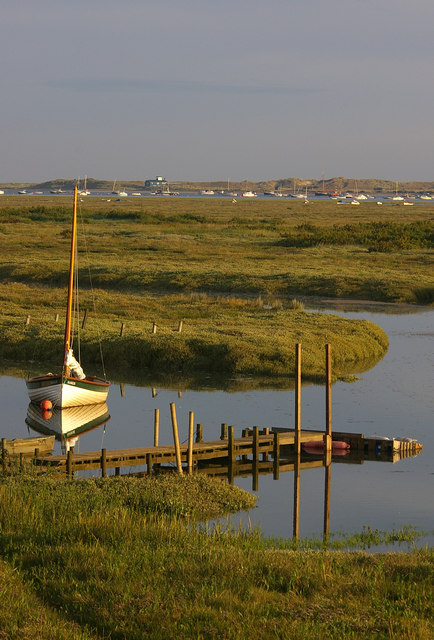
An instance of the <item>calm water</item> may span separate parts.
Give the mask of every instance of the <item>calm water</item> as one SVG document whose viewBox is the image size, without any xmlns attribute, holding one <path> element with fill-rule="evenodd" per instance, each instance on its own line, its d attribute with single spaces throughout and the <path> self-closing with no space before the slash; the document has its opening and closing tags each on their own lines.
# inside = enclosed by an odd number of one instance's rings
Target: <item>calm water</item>
<svg viewBox="0 0 434 640">
<path fill-rule="evenodd" d="M 432 543 L 434 538 L 434 433 L 433 426 L 434 404 L 433 381 L 434 311 L 395 314 L 362 310 L 338 313 L 349 317 L 366 318 L 379 324 L 388 334 L 390 346 L 385 358 L 370 371 L 360 374 L 362 379 L 352 384 L 337 382 L 332 389 L 332 422 L 335 430 L 395 437 L 412 437 L 423 443 L 423 452 L 416 457 L 404 459 L 396 463 L 366 461 L 361 465 L 332 463 L 331 471 L 330 531 L 359 532 L 365 526 L 387 530 L 410 524 L 430 533 L 417 544 Z M 106 425 L 82 435 L 75 449 L 82 451 L 152 445 L 154 408 L 160 408 L 160 444 L 172 443 L 172 435 L 169 405 L 173 401 L 176 405 L 181 441 L 188 439 L 188 411 L 194 411 L 195 421 L 203 424 L 205 440 L 218 439 L 222 422 L 236 425 L 235 435 L 241 435 L 241 429 L 250 426 L 294 426 L 294 391 L 255 391 L 235 393 L 170 389 L 158 389 L 154 398 L 151 389 L 124 385 L 122 396 L 120 385 L 113 385 L 108 402 L 111 419 Z M 272 475 L 259 477 L 258 506 L 248 513 L 232 517 L 230 522 L 259 525 L 264 535 L 292 537 L 294 473 L 280 473 L 280 480 L 273 480 Z M 0 379 L 1 437 L 24 437 L 37 434 L 25 425 L 28 401 L 24 380 L 3 375 Z M 322 536 L 325 469 L 302 470 L 300 481 L 300 536 Z M 324 386 L 309 385 L 302 388 L 302 426 L 308 428 L 324 427 L 325 401 Z M 252 491 L 252 477 L 235 479 L 235 484 Z"/>
</svg>

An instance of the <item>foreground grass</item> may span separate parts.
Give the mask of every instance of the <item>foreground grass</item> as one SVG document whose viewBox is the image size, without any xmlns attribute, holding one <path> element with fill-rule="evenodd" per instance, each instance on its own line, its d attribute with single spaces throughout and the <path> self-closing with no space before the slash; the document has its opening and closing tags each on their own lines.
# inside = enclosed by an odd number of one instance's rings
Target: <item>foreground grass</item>
<svg viewBox="0 0 434 640">
<path fill-rule="evenodd" d="M 2 586 L 2 606 L 0 610 L 0 637 L 35 639 L 109 639 L 177 638 L 181 640 L 195 638 L 298 638 L 431 638 L 433 631 L 432 581 L 434 574 L 432 551 L 424 550 L 407 553 L 374 555 L 320 551 L 291 551 L 254 533 L 232 532 L 216 529 L 213 533 L 191 525 L 196 519 L 210 517 L 222 512 L 253 506 L 249 494 L 203 477 L 182 478 L 174 476 L 160 479 L 107 479 L 72 482 L 57 479 L 3 478 L 0 482 L 0 582 Z"/>
</svg>

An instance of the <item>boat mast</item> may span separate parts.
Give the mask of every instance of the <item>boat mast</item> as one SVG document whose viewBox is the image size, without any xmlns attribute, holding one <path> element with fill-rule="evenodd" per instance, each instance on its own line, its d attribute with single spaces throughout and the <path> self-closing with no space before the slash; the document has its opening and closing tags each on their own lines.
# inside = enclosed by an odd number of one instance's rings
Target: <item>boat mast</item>
<svg viewBox="0 0 434 640">
<path fill-rule="evenodd" d="M 67 305 L 67 310 L 65 327 L 64 350 L 64 370 L 66 375 L 68 375 L 68 369 L 65 364 L 67 352 L 70 348 L 71 336 L 71 320 L 72 314 L 73 294 L 74 274 L 76 243 L 76 230 L 77 208 L 77 185 L 74 189 L 73 215 L 72 220 L 71 245 L 70 256 L 69 279 Z"/>
</svg>

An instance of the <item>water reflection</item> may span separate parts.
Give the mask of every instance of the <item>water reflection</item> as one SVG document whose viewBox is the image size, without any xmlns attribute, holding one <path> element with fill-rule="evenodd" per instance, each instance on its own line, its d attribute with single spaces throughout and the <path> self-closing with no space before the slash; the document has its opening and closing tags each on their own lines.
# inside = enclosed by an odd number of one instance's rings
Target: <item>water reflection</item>
<svg viewBox="0 0 434 640">
<path fill-rule="evenodd" d="M 70 449 L 76 446 L 81 435 L 106 424 L 110 418 L 107 403 L 66 408 L 62 409 L 55 408 L 48 411 L 41 410 L 37 405 L 30 403 L 27 411 L 26 424 L 39 433 L 46 435 L 55 435 L 56 439 L 60 441 L 62 446 L 62 452 L 66 453 Z"/>
</svg>

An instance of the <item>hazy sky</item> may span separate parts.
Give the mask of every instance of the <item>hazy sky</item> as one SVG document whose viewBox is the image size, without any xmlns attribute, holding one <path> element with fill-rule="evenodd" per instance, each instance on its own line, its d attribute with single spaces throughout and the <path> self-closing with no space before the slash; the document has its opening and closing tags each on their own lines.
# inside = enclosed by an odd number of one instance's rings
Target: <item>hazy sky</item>
<svg viewBox="0 0 434 640">
<path fill-rule="evenodd" d="M 53 178 L 95 177 L 109 179 L 141 179 L 162 175 L 171 180 L 254 180 L 292 176 L 310 178 L 341 176 L 363 178 L 376 177 L 397 180 L 434 180 L 434 0 L 236 0 L 3 0 L 1 15 L 1 139 L 0 181 L 40 181 Z"/>
</svg>

